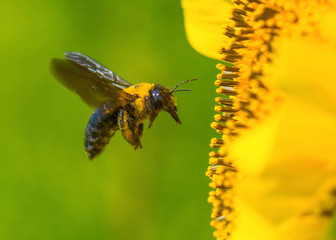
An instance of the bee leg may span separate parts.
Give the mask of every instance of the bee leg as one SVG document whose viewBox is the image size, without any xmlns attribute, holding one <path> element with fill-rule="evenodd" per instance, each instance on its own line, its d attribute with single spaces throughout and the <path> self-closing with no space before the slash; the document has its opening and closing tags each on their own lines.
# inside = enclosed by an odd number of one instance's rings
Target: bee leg
<svg viewBox="0 0 336 240">
<path fill-rule="evenodd" d="M 133 146 L 134 146 L 136 150 L 139 146 L 141 149 L 141 145 L 140 141 L 142 132 L 143 124 L 138 124 L 136 120 L 129 115 L 129 113 L 125 110 L 121 109 L 118 115 L 118 119 L 119 127 L 125 140 L 127 141 Z"/>
<path fill-rule="evenodd" d="M 128 105 L 123 106 L 124 110 L 133 118 L 135 118 L 134 112 L 135 114 L 135 108 L 130 104 L 126 104 Z"/>
<path fill-rule="evenodd" d="M 135 149 L 140 148 L 142 148 L 141 142 L 141 138 L 143 133 L 143 123 L 138 125 L 137 126 L 134 132 L 134 137 L 139 144 L 140 145 L 135 146 Z"/>
<path fill-rule="evenodd" d="M 151 113 L 149 117 L 149 124 L 148 128 L 152 128 L 151 127 L 154 121 L 158 115 L 159 112 L 154 111 L 156 112 Z"/>
<path fill-rule="evenodd" d="M 125 126 L 124 123 L 124 110 L 121 108 L 120 107 L 118 114 L 118 125 L 120 130 L 122 131 L 122 128 L 123 130 Z"/>
</svg>

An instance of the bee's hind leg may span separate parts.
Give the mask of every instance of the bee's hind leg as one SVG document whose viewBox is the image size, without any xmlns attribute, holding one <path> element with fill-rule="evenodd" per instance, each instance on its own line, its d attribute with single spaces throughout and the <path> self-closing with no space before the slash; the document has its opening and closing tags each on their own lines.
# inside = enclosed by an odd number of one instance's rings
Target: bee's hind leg
<svg viewBox="0 0 336 240">
<path fill-rule="evenodd" d="M 135 146 L 135 149 L 142 148 L 141 142 L 141 138 L 143 133 L 143 124 L 140 124 L 136 126 L 134 133 L 134 138 L 136 138 L 138 143 L 139 144 Z"/>
<path fill-rule="evenodd" d="M 142 148 L 141 142 L 141 138 L 143 131 L 143 124 L 138 124 L 137 120 L 131 117 L 128 112 L 122 109 L 121 109 L 118 116 L 119 127 L 125 140 L 129 142 L 135 149 L 140 148 Z"/>
</svg>

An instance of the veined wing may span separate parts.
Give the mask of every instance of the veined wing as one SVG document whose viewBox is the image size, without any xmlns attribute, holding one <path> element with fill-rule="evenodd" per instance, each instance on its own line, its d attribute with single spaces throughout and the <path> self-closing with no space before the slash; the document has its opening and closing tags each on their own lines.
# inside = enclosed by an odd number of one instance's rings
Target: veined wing
<svg viewBox="0 0 336 240">
<path fill-rule="evenodd" d="M 51 59 L 51 70 L 58 80 L 69 89 L 77 93 L 82 99 L 85 102 L 90 106 L 97 107 L 107 100 L 118 101 L 118 100 L 123 92 L 122 90 L 131 86 L 132 85 L 104 66 L 94 60 L 83 54 L 74 52 L 65 52 L 65 59 Z"/>
</svg>

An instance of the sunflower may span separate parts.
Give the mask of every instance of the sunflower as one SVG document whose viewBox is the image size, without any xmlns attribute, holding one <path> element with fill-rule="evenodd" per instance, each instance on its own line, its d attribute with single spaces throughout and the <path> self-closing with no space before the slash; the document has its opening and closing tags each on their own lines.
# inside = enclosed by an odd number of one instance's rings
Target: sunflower
<svg viewBox="0 0 336 240">
<path fill-rule="evenodd" d="M 217 0 L 183 0 L 183 5 L 186 31 L 189 42 L 197 51 L 207 56 L 221 60 L 217 65 L 219 72 L 215 82 L 217 94 L 214 121 L 211 126 L 220 136 L 212 139 L 210 145 L 215 151 L 210 152 L 210 166 L 205 173 L 211 180 L 208 202 L 213 205 L 211 226 L 215 227 L 214 236 L 219 239 L 322 239 L 329 227 L 336 209 L 336 69 L 334 65 L 336 53 L 336 1 L 320 0 L 281 0 L 235 0 L 231 1 Z"/>
</svg>

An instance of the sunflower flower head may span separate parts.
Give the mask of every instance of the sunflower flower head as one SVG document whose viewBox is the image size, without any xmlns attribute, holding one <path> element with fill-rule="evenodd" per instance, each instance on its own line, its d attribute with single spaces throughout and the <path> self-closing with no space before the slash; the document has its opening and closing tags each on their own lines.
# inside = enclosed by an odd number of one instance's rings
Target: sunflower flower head
<svg viewBox="0 0 336 240">
<path fill-rule="evenodd" d="M 205 54 L 216 57 L 223 61 L 216 66 L 220 71 L 215 82 L 219 96 L 215 99 L 216 103 L 214 121 L 211 125 L 222 137 L 211 139 L 210 146 L 218 150 L 210 152 L 209 167 L 205 173 L 211 180 L 210 187 L 214 189 L 209 194 L 208 202 L 213 205 L 211 226 L 215 228 L 214 236 L 218 239 L 230 239 L 240 217 L 249 211 L 236 196 L 237 194 L 248 195 L 247 199 L 253 204 L 252 195 L 259 196 L 269 194 L 276 189 L 270 181 L 265 185 L 260 184 L 258 189 L 250 194 L 244 183 L 246 176 L 257 176 L 257 171 L 250 170 L 247 174 L 243 174 L 243 161 L 237 157 L 237 139 L 239 139 L 266 122 L 266 128 L 274 128 L 277 121 L 270 127 L 267 122 L 282 111 L 286 97 L 278 83 L 271 75 L 278 48 L 282 43 L 283 39 L 292 38 L 300 39 L 310 37 L 324 41 L 319 22 L 322 16 L 335 9 L 335 1 L 321 0 L 277 0 L 232 0 L 233 4 L 229 17 L 223 10 L 223 28 L 224 40 L 219 50 L 219 55 L 212 53 Z M 324 186 L 314 196 L 289 214 L 284 214 L 280 217 L 274 208 L 259 218 L 257 222 L 265 227 L 255 237 L 259 239 L 316 239 L 312 236 L 306 237 L 300 235 L 303 231 L 297 223 L 307 222 L 307 226 L 323 222 L 322 218 L 330 220 L 336 208 L 336 179 L 333 177 L 323 184 L 320 176 L 315 179 Z M 259 185 L 260 178 L 271 176 L 282 184 L 283 172 L 286 166 L 294 165 L 296 161 L 282 160 L 280 168 L 277 164 L 281 161 L 277 160 L 271 165 L 264 164 L 258 171 L 262 173 L 256 181 Z M 257 148 L 249 147 L 253 151 L 246 153 L 238 153 L 242 158 L 259 161 L 263 163 L 267 162 L 269 153 L 260 154 Z M 307 194 L 308 190 L 299 196 L 288 196 L 287 192 L 277 194 L 287 200 L 285 209 L 303 199 L 302 195 Z M 315 163 L 307 162 L 307 167 L 295 172 L 295 177 L 300 176 L 300 172 L 310 174 Z M 329 176 L 335 176 L 335 163 L 329 163 L 328 170 Z M 223 1 L 212 0 L 203 5 L 219 5 L 223 7 Z M 267 232 L 268 227 L 278 225 L 276 233 Z M 236 235 L 237 239 L 251 239 L 249 235 Z M 259 144 L 261 138 L 268 142 L 266 134 L 251 144 Z M 256 209 L 268 208 L 256 202 Z M 261 147 L 265 148 L 273 143 L 263 143 Z M 193 1 L 185 0 L 184 7 L 188 4 Z M 194 1 L 198 4 L 207 1 Z M 265 222 L 265 215 L 270 221 Z M 299 180 L 296 187 L 301 186 Z M 283 221 L 286 217 L 291 220 Z M 288 186 L 287 191 L 292 188 Z M 296 168 L 291 168 L 289 172 Z"/>
</svg>

